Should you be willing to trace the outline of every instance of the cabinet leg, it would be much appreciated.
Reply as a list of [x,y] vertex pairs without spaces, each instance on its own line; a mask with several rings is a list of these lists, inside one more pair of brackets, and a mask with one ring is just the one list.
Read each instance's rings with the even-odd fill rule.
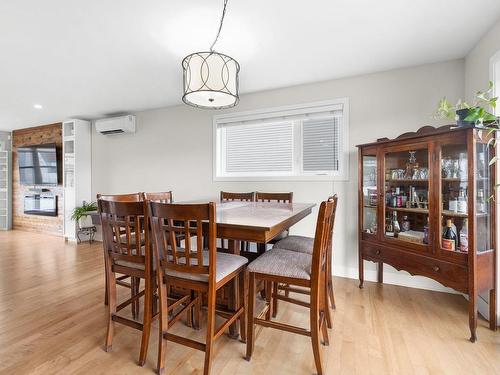
[[359,284],[359,288],[361,289],[363,288],[364,280],[364,266],[362,257],[359,257],[358,265],[359,269],[359,279],[360,283]]
[[477,339],[476,331],[477,327],[477,297],[474,293],[474,295],[469,295],[469,323],[471,335],[470,337],[470,341],[474,343]]
[[377,275],[378,283],[383,283],[383,262],[378,262],[378,266],[377,271],[378,271]]
[[497,327],[497,318],[496,303],[497,305],[496,296],[496,289],[492,289],[490,290],[489,299],[489,326],[491,330],[496,331]]

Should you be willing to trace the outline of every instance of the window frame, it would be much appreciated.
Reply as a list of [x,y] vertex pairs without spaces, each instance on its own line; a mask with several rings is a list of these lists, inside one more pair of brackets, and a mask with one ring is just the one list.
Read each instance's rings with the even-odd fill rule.
[[[212,148],[213,170],[213,181],[332,181],[347,181],[349,177],[349,98],[345,97],[331,100],[301,104],[230,113],[226,114],[213,116]],[[224,176],[217,173],[224,167],[224,160],[222,151],[224,144],[224,140],[222,136],[218,140],[218,124],[222,123],[264,119],[272,117],[289,116],[296,114],[323,112],[331,110],[337,110],[340,104],[342,108],[342,119],[339,130],[339,170],[335,172],[304,172],[303,167],[303,129],[297,120],[293,121],[293,143],[292,162],[294,167],[293,169],[301,175],[293,175],[276,172],[267,172],[257,176],[239,175]],[[217,147],[220,142],[221,148]]]

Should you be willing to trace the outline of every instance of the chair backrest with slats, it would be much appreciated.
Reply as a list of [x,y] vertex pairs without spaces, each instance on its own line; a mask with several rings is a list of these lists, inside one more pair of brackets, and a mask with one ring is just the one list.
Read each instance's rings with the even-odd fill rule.
[[119,260],[141,264],[148,264],[145,269],[149,269],[151,263],[147,260],[152,260],[149,248],[149,231],[144,230],[147,224],[145,213],[145,207],[143,201],[132,202],[108,201],[101,198],[97,200],[101,221],[104,240],[103,245],[109,257],[113,262]]
[[143,193],[144,200],[155,201],[153,202],[169,203],[173,203],[173,196],[172,191],[165,191],[167,192],[163,192]]
[[272,192],[271,193],[265,192],[256,192],[256,201],[259,202],[267,202],[288,203],[292,203],[293,201],[293,192],[280,193],[276,193]]
[[319,210],[316,227],[313,249],[311,273],[311,277],[312,291],[316,292],[321,290],[321,284],[326,279],[322,276],[326,270],[326,262],[330,261],[329,256],[332,239],[332,231],[334,223],[337,204],[337,197],[336,195],[321,203]]
[[220,198],[221,202],[228,201],[243,201],[254,202],[255,200],[255,193],[253,192],[243,193],[233,192],[229,192],[221,191],[220,194]]
[[119,194],[97,194],[97,200],[101,199],[106,201],[121,202],[139,202],[143,200],[142,195],[142,194],[138,192],[139,193]]
[[[216,244],[215,203],[199,204],[168,204],[148,201],[148,215],[152,230],[154,255],[156,261],[161,267],[161,272],[165,273],[167,269],[185,273],[208,275],[209,282],[215,282],[216,268]],[[179,247],[175,239],[178,235],[183,235],[185,239],[185,248]],[[207,235],[208,251],[204,258],[203,235]],[[203,233],[203,221],[208,229],[208,233]]]

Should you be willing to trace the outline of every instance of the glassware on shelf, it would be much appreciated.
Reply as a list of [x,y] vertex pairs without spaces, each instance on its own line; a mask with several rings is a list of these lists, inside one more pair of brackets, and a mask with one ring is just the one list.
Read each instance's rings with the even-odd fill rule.
[[484,190],[481,188],[477,190],[477,203],[476,205],[478,214],[479,213],[486,213],[486,203],[484,194]]
[[363,186],[362,185],[363,202],[363,232],[372,234],[376,233],[377,212],[378,200],[376,170],[377,172],[377,157],[374,155],[363,155],[363,170],[362,180]]
[[461,152],[460,154],[459,152],[458,167],[458,178],[462,181],[466,181],[468,177],[468,170],[467,153],[463,152]]

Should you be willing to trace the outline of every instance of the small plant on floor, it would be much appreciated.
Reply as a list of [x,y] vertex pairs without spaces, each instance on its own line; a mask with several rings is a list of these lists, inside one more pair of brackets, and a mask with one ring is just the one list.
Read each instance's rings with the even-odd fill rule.
[[440,100],[436,113],[436,117],[444,119],[451,119],[456,120],[458,126],[475,126],[475,127],[493,131],[499,130],[499,118],[489,111],[495,112],[497,97],[493,97],[494,84],[490,80],[488,89],[485,91],[478,91],[475,96],[472,104],[467,103],[461,99],[454,105],[449,102],[446,97]]
[[95,211],[97,210],[97,206],[96,202],[93,202],[89,203],[83,202],[82,206],[74,208],[71,218],[73,220],[77,221],[77,222],[83,217],[88,215],[88,212]]

